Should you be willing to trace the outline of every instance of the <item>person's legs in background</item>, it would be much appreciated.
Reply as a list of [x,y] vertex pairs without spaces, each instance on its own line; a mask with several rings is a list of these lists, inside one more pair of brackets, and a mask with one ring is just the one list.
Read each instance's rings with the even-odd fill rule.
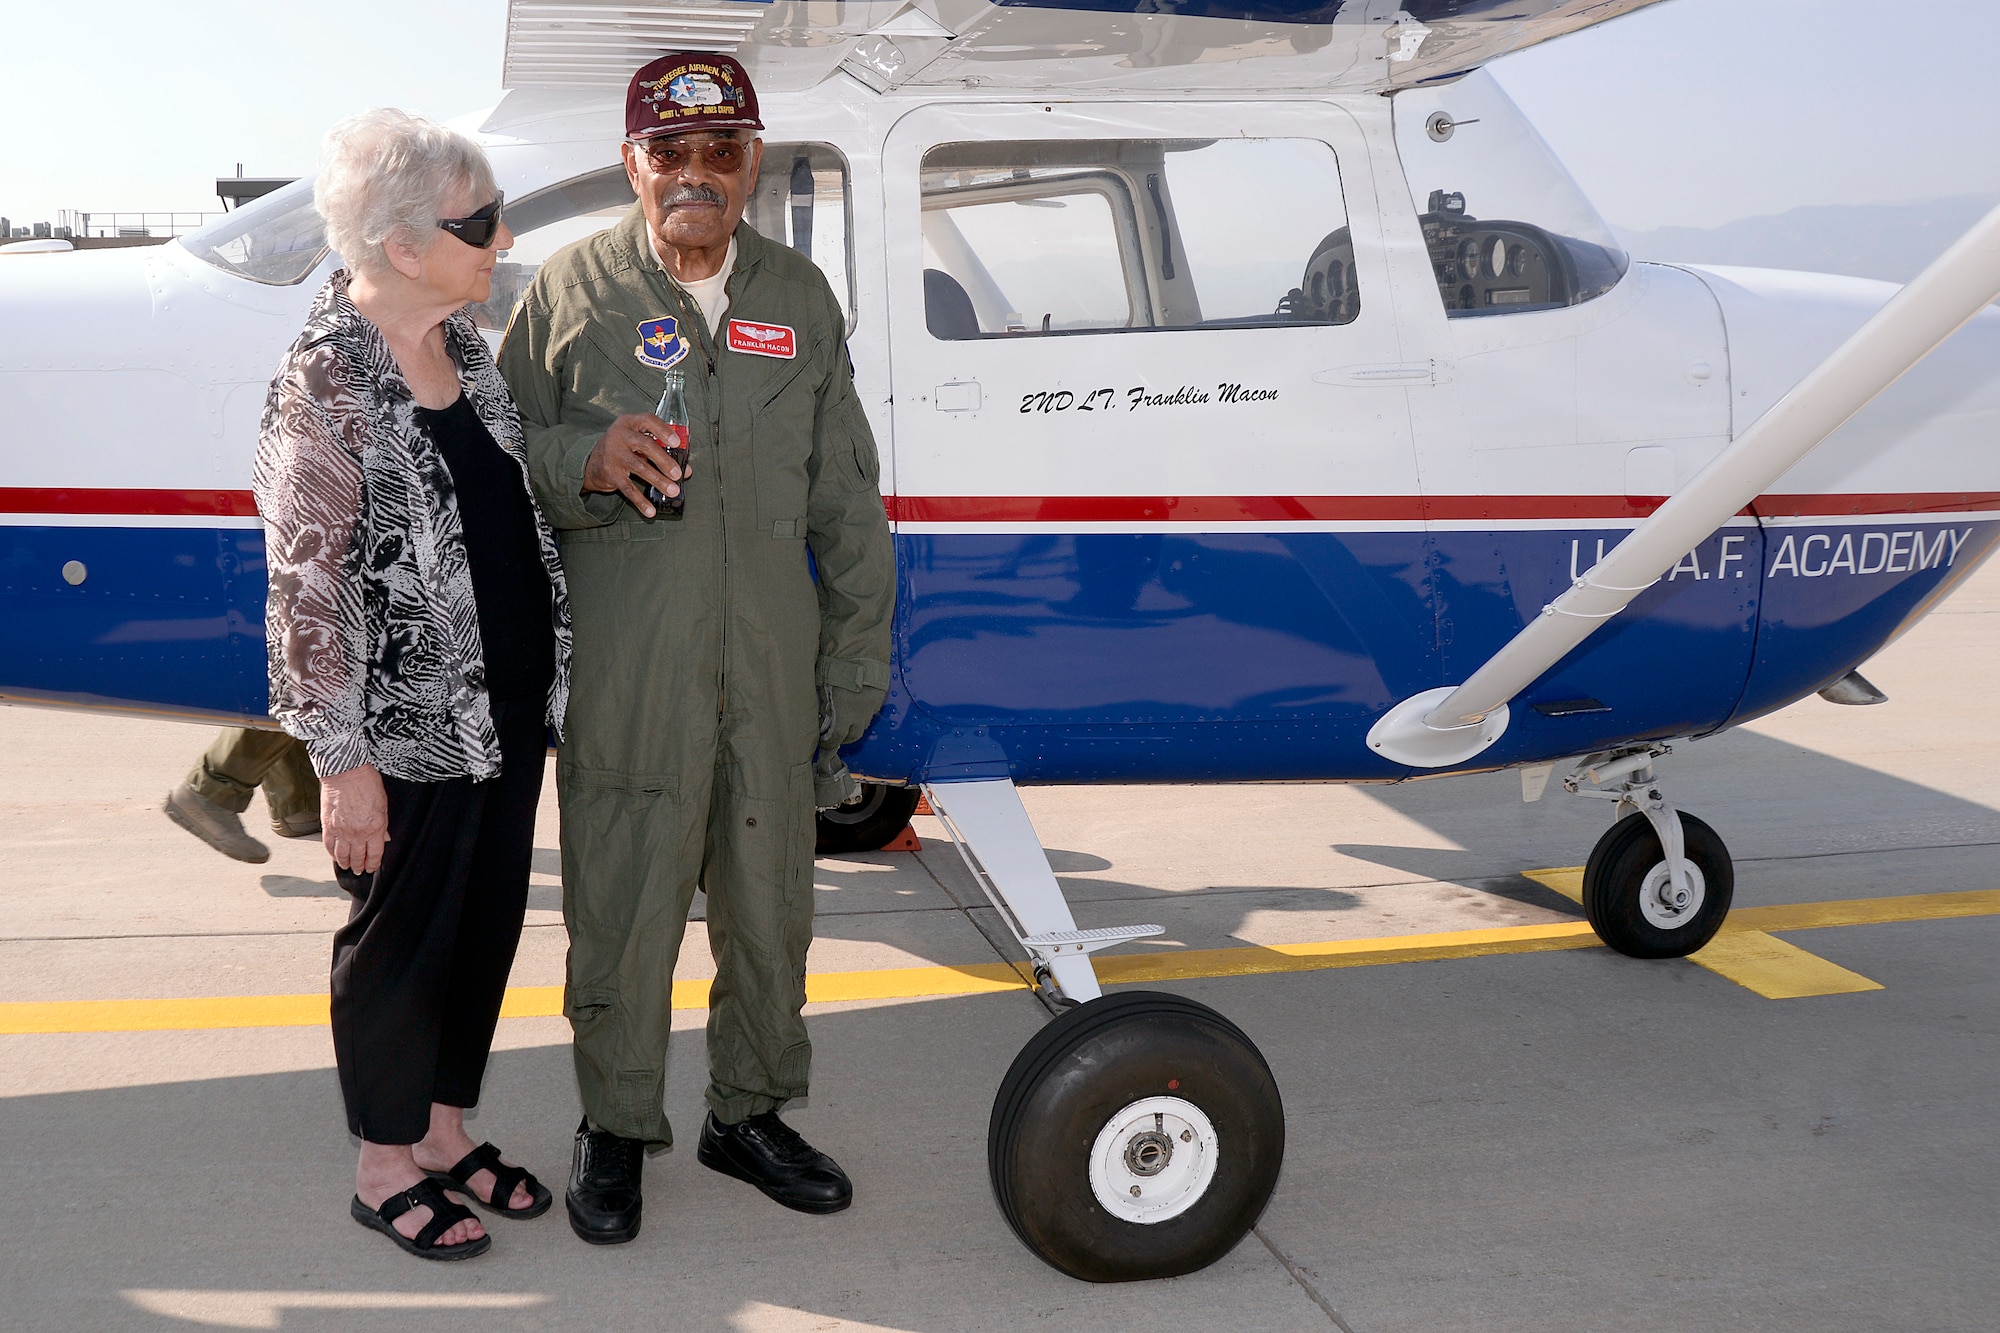
[[230,727],[219,732],[203,756],[167,797],[163,808],[171,820],[226,856],[252,864],[268,861],[269,849],[244,830],[240,816],[249,806],[253,792],[291,748],[303,752],[303,746],[283,732]]
[[288,745],[282,748],[263,774],[261,783],[274,835],[290,838],[314,837],[321,832],[320,812],[321,788],[303,743],[287,736]]

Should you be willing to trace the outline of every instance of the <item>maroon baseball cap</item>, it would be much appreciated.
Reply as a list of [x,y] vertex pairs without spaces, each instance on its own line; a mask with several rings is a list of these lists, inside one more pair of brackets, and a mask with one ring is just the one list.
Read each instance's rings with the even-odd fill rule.
[[689,52],[665,55],[650,62],[637,71],[629,84],[626,99],[626,131],[628,139],[639,140],[692,131],[731,128],[762,129],[756,94],[741,63],[721,53]]

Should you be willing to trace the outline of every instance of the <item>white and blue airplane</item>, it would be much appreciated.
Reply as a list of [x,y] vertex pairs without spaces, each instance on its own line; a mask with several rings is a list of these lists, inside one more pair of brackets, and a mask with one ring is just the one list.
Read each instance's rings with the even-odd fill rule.
[[[1585,877],[1586,910],[1605,942],[1634,956],[1684,956],[1713,935],[1731,899],[1730,857],[1713,831],[1666,799],[1655,763],[1670,750],[1821,692],[1849,703],[1878,697],[1854,669],[1941,601],[2000,538],[2000,315],[2000,213],[1908,287],[1807,274],[1634,263],[1482,63],[1653,0],[705,0],[511,0],[503,101],[463,122],[490,150],[518,239],[479,318],[497,340],[517,293],[554,248],[609,225],[634,197],[618,159],[622,84],[663,50],[728,49],[750,66],[770,129],[749,220],[816,259],[847,303],[855,371],[880,447],[900,574],[893,691],[848,763],[872,781],[861,803],[822,825],[827,846],[881,846],[926,792],[1059,1014],[1020,1054],[995,1100],[989,1149],[996,1199],[1023,1242],[1062,1271],[1098,1281],[1188,1273],[1226,1252],[1253,1224],[1275,1184],[1284,1142],[1279,1090],[1248,1038],[1213,1010],[1158,992],[1101,996],[1088,954],[1158,927],[1077,928],[1015,790],[1025,784],[1272,781],[1384,782],[1518,766],[1531,800],[1548,784],[1617,803]],[[263,540],[248,481],[266,382],[336,257],[300,181],[160,248],[0,257],[0,700],[216,721],[266,721]]]

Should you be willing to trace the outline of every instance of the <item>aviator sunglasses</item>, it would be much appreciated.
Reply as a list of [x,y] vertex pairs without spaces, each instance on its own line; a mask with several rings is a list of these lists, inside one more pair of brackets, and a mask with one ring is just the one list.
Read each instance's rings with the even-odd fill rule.
[[745,146],[735,139],[714,139],[695,144],[670,140],[650,140],[638,145],[648,157],[654,169],[662,175],[678,174],[698,155],[703,166],[711,173],[725,175],[734,174],[743,168],[747,160]]
[[493,244],[502,221],[503,198],[497,198],[494,202],[463,218],[440,219],[436,225],[471,247],[485,249]]

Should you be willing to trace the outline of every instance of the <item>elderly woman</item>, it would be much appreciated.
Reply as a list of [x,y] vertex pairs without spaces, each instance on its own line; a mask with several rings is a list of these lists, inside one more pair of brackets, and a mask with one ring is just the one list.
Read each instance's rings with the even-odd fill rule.
[[253,477],[266,532],[269,581],[267,624],[272,717],[306,746],[323,786],[323,840],[353,904],[349,922],[334,935],[330,1014],[349,1129],[362,1141],[351,1214],[419,1257],[457,1260],[484,1252],[491,1238],[447,1188],[468,1194],[501,1216],[531,1219],[550,1207],[550,1191],[464,1132],[463,1109],[475,1105],[523,920],[548,733],[565,715],[570,635],[564,583],[552,535],[531,497],[516,407],[463,306],[487,299],[497,250],[511,243],[491,169],[478,145],[451,130],[394,110],[372,110],[336,125],[324,144],[314,200],[347,267],[329,278],[270,388]]

